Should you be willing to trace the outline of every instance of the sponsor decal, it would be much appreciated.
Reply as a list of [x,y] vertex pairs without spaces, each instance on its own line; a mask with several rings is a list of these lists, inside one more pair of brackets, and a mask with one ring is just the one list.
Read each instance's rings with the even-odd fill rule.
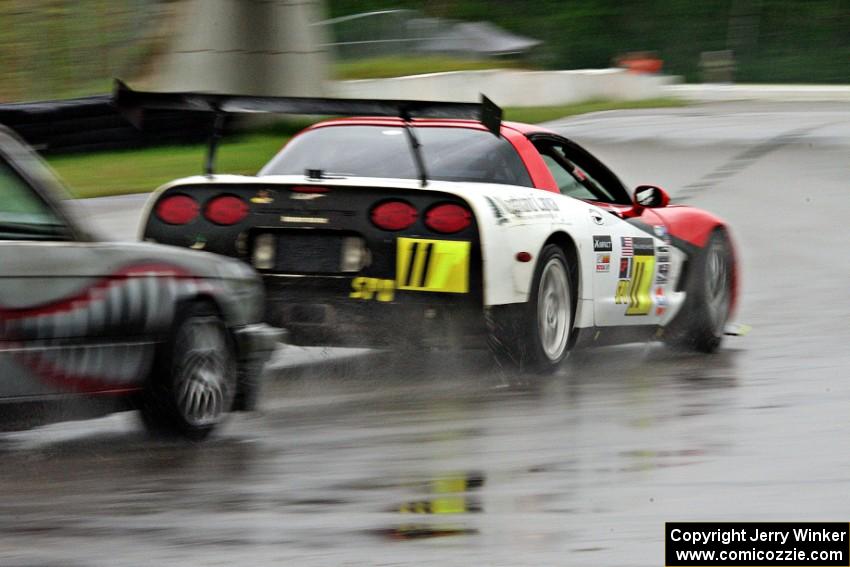
[[251,202],[257,204],[269,204],[275,201],[273,197],[272,198],[271,192],[265,189],[260,189],[255,196],[250,199]]
[[610,272],[611,255],[608,253],[596,253],[596,273]]
[[655,294],[656,311],[655,312],[656,316],[662,316],[666,310],[668,303],[666,296],[664,295],[664,291],[662,287],[657,287]]
[[655,256],[655,249],[653,241],[651,238],[640,238],[636,237],[632,239],[633,252],[635,256]]
[[665,242],[669,244],[671,242],[671,238],[667,229],[666,226],[660,225],[653,227],[653,231],[656,236],[661,239]]
[[551,198],[546,197],[544,198],[537,198],[537,201],[541,209],[545,211],[558,211],[559,207],[556,201]]
[[558,211],[559,207],[557,203],[554,199],[547,197],[515,197],[502,200],[496,198],[504,207],[508,211],[516,215],[532,212],[545,212]]
[[596,266],[596,272],[599,273],[605,273],[610,272],[610,264],[605,264],[597,263]]
[[620,258],[619,279],[629,279],[631,272],[631,258]]
[[656,284],[663,284],[668,283],[669,279],[669,264],[663,263],[665,264],[659,263],[658,266],[658,270],[656,274]]
[[389,302],[394,300],[395,281],[390,279],[384,279],[365,277],[355,277],[352,281],[351,290],[349,297],[353,299],[370,300],[374,299],[381,302]]
[[493,213],[496,219],[498,224],[504,224],[510,221],[505,217],[498,203],[491,197],[485,195],[485,198],[490,206]]
[[595,252],[612,252],[613,248],[612,239],[610,235],[593,235],[593,248]]

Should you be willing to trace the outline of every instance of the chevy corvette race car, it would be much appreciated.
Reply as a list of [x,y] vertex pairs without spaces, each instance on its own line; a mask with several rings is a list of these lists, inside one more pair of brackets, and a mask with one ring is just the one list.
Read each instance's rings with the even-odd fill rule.
[[0,128],[0,420],[4,429],[21,428],[56,420],[92,416],[111,411],[138,408],[145,424],[151,431],[200,439],[208,435],[230,409],[250,409],[255,402],[260,372],[280,333],[261,323],[263,284],[253,269],[233,259],[143,243],[96,242],[69,215],[58,198],[62,191],[51,173],[35,155],[6,130]]
[[364,113],[371,117],[334,119],[318,123],[296,136],[255,176],[209,175],[176,180],[154,192],[143,220],[142,237],[150,241],[218,252],[250,262],[263,276],[267,289],[266,319],[289,330],[294,344],[377,345],[408,343],[441,346],[471,346],[487,342],[500,362],[539,372],[554,369],[574,346],[610,344],[659,338],[700,351],[716,350],[736,301],[737,268],[728,226],[714,215],[688,206],[672,205],[663,189],[645,184],[631,194],[613,172],[578,144],[542,127],[501,121],[501,110],[485,98],[481,104],[249,97],[184,93],[137,93],[119,84],[115,101],[129,114],[143,108],[193,109],[218,113],[262,110],[333,115]]

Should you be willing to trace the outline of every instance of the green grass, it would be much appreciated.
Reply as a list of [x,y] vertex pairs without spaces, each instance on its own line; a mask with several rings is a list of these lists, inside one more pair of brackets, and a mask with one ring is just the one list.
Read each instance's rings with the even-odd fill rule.
[[403,56],[386,56],[335,63],[334,72],[336,78],[342,80],[382,78],[442,72],[478,70],[500,68],[517,68],[522,66],[518,61],[499,59],[465,59],[442,56],[425,56],[421,57]]
[[670,98],[656,98],[651,99],[632,101],[595,100],[574,104],[555,106],[529,107],[510,107],[504,109],[504,120],[534,124],[555,120],[561,118],[587,113],[612,110],[679,107],[688,104],[680,99]]
[[[48,162],[66,183],[74,197],[82,198],[133,193],[150,192],[165,182],[181,177],[202,174],[206,150],[206,145],[194,145],[176,146],[49,157]],[[219,148],[216,163],[216,171],[224,173],[254,174],[281,148],[288,138],[271,133],[262,133],[225,139]]]
[[[148,192],[173,179],[202,173],[206,149],[205,144],[197,144],[77,155],[55,156],[47,160],[66,183],[74,197],[81,198]],[[223,173],[254,174],[279,150],[295,131],[309,124],[309,119],[283,122],[265,127],[252,134],[225,138],[218,151],[216,171]],[[633,102],[595,101],[561,106],[543,107],[505,108],[505,119],[520,122],[537,123],[585,113],[606,110],[684,106],[683,102],[676,99],[653,99]]]

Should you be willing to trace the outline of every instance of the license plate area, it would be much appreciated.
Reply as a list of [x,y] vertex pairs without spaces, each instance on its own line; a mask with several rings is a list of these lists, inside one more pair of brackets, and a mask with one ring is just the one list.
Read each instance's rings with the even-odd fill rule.
[[[366,251],[363,239],[357,233],[345,231],[300,230],[291,230],[287,231],[262,231],[266,234],[273,236],[275,255],[272,271],[284,273],[303,274],[344,274],[358,271],[366,257]],[[356,257],[352,259],[352,251]]]

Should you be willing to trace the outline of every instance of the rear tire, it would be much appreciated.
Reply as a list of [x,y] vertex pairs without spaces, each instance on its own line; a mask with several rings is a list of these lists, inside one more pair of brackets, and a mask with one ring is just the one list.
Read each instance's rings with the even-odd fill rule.
[[714,352],[722,342],[725,326],[731,310],[732,288],[735,266],[731,243],[725,230],[718,228],[713,231],[707,244],[694,259],[686,287],[687,297],[681,311],[665,330],[664,337],[666,342],[676,348],[708,353]]
[[139,408],[142,421],[149,433],[161,436],[176,436],[196,440],[203,440],[221,423],[232,407],[237,385],[237,367],[234,345],[220,316],[214,307],[206,303],[199,302],[180,306],[170,336],[158,354]]
[[541,374],[552,373],[567,356],[573,322],[573,303],[572,287],[566,258],[563,251],[556,245],[551,244],[544,247],[535,269],[528,303],[489,307],[486,316],[488,327],[488,344],[498,365],[504,368]]

